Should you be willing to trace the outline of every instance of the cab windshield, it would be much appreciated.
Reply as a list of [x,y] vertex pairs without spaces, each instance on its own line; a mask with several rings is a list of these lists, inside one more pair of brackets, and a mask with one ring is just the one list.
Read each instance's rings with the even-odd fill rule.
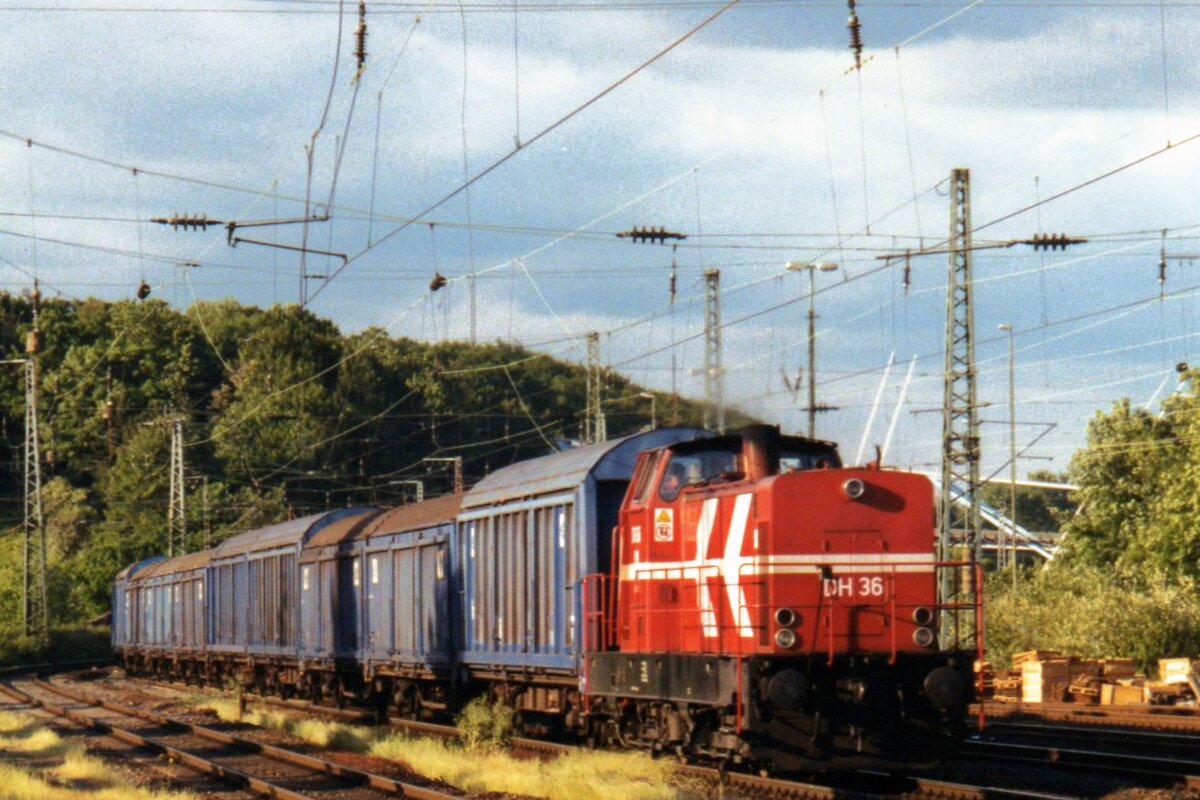
[[841,463],[836,451],[832,448],[805,449],[784,447],[780,454],[780,474],[794,471],[835,468],[840,467]]
[[680,453],[671,453],[670,459],[659,487],[659,497],[665,501],[673,501],[685,486],[701,484],[716,478],[724,473],[734,473],[737,469],[737,451],[730,448],[715,448],[696,452]]

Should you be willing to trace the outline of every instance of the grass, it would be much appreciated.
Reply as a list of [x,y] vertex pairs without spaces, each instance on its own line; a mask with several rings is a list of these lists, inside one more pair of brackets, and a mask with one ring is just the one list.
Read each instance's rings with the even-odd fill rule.
[[268,710],[252,705],[247,710],[245,714],[239,716],[236,700],[204,698],[193,702],[194,707],[212,710],[224,721],[244,723],[260,727],[286,732],[317,746],[360,753],[368,752],[373,741],[380,736],[380,732],[374,729],[308,718],[301,718],[284,711]]
[[451,742],[422,737],[390,736],[376,742],[369,751],[371,755],[402,762],[417,773],[446,782],[462,790],[516,794],[558,800],[673,800],[685,796],[683,790],[673,784],[674,773],[672,763],[652,759],[640,753],[621,753],[576,751],[549,760],[517,759],[499,749],[488,747],[468,749]]
[[81,745],[65,742],[54,732],[29,715],[0,710],[0,753],[19,756],[27,762],[43,762],[46,766],[0,762],[0,800],[188,800],[189,794],[148,789],[137,786],[117,774],[110,764],[88,755]]
[[511,715],[498,714],[490,718],[479,708],[459,720],[473,746],[442,739],[391,734],[387,729],[351,726],[340,723],[298,718],[291,713],[252,707],[239,719],[236,701],[205,698],[194,702],[195,707],[211,709],[224,721],[237,721],[290,733],[312,744],[401,762],[416,773],[468,791],[506,793],[557,800],[677,800],[691,795],[678,785],[671,761],[652,759],[640,753],[577,751],[550,760],[519,759],[508,754],[498,742],[503,741],[506,721],[511,722]]

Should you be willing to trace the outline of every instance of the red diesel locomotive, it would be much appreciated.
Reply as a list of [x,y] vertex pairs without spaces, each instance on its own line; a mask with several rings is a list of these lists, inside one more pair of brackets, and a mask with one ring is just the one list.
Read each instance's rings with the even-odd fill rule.
[[[974,581],[970,565],[939,564],[935,557],[933,486],[923,475],[868,467],[843,468],[833,443],[780,435],[777,428],[755,426],[732,435],[676,443],[640,454],[614,533],[611,574],[593,578],[588,597],[585,689],[592,734],[598,740],[781,769],[800,769],[862,762],[911,764],[936,758],[960,740],[972,687],[973,662],[982,652],[979,603],[938,606],[938,571],[952,568]],[[940,625],[972,632],[972,641],[941,649],[936,634]]]

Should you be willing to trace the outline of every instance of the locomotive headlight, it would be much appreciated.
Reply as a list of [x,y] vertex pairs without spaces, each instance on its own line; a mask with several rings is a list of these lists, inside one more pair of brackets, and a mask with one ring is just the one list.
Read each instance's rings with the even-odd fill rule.
[[915,644],[921,647],[926,647],[932,644],[935,638],[932,630],[926,627],[918,627],[913,633],[912,637]]
[[847,497],[852,500],[856,500],[860,498],[864,495],[866,488],[865,484],[861,479],[855,478],[850,478],[844,482],[842,488]]
[[933,610],[927,607],[916,607],[912,613],[912,618],[915,623],[920,626],[928,626],[933,620]]
[[777,646],[781,648],[788,649],[794,647],[797,641],[797,636],[793,631],[787,628],[782,628],[776,632],[774,639]]
[[776,623],[782,627],[787,628],[795,624],[797,620],[797,616],[792,609],[785,607],[781,607],[776,610],[774,617]]

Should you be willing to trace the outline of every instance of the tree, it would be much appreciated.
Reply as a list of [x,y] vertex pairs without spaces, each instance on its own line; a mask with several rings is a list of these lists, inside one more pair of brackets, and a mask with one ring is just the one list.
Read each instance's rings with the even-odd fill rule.
[[1148,545],[1161,538],[1155,534],[1162,522],[1158,515],[1159,500],[1163,487],[1162,480],[1187,460],[1187,452],[1176,436],[1175,424],[1169,417],[1159,418],[1142,409],[1134,409],[1126,397],[1117,402],[1110,413],[1098,413],[1088,422],[1087,447],[1073,455],[1068,471],[1071,481],[1081,488],[1072,495],[1080,510],[1064,526],[1067,556],[1083,563],[1101,566],[1159,559]]
[[224,475],[241,482],[257,483],[275,475],[300,475],[325,468],[330,437],[338,429],[344,409],[337,393],[338,371],[343,351],[341,337],[333,324],[295,306],[276,307],[261,315],[252,333],[240,346],[240,360],[214,395],[213,408],[218,414],[212,433],[215,455]]
[[86,548],[86,558],[81,551],[74,561],[81,605],[89,603],[94,607],[105,607],[113,576],[124,566],[151,555],[167,553],[167,511],[169,488],[169,425],[160,422],[136,426],[119,448],[113,466],[105,472],[99,488],[105,517],[98,525]]

